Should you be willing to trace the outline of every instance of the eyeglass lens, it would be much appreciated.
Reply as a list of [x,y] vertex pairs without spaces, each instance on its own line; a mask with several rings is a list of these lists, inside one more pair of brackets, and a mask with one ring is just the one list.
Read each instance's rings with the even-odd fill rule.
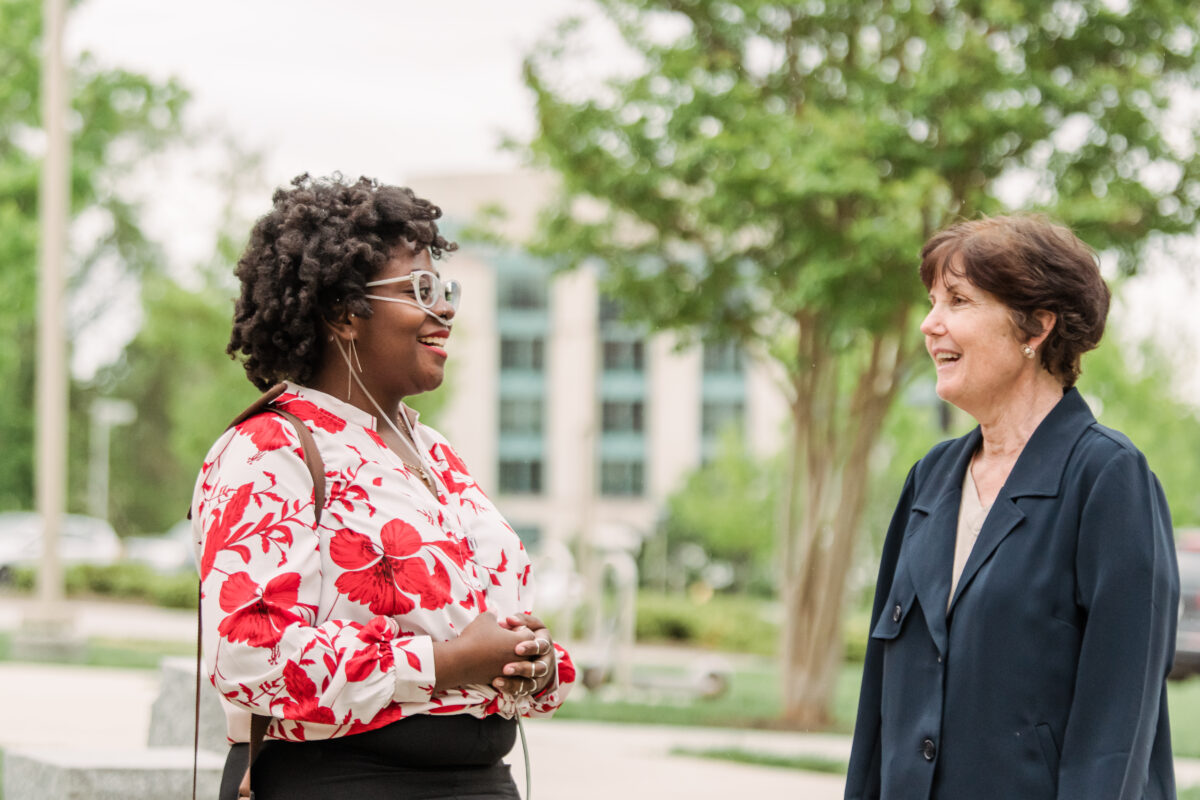
[[414,293],[419,304],[423,307],[432,309],[441,296],[452,308],[457,309],[461,296],[461,285],[455,280],[442,281],[436,274],[426,271],[413,272]]

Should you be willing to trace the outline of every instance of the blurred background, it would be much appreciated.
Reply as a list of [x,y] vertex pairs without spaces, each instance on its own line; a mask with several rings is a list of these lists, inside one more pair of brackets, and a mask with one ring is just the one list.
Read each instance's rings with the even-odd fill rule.
[[[1104,344],[1084,359],[1080,388],[1101,421],[1130,435],[1163,482],[1180,536],[1185,595],[1180,665],[1199,662],[1200,480],[1196,214],[1200,204],[1200,16],[1186,0],[810,0],[794,3],[645,0],[415,4],[365,0],[351,4],[79,0],[68,7],[64,41],[70,100],[70,202],[65,295],[69,364],[65,519],[60,544],[67,596],[188,608],[196,595],[183,518],[202,457],[226,423],[258,394],[224,352],[232,314],[233,266],[272,190],[300,173],[362,175],[409,186],[444,209],[446,231],[462,245],[440,268],[465,285],[444,387],[413,402],[453,443],[536,557],[542,611],[577,652],[587,683],[562,717],[848,732],[851,728],[878,548],[908,467],[937,441],[966,432],[971,422],[938,400],[917,327],[926,301],[916,270],[922,241],[953,220],[1020,209],[1042,211],[1071,226],[1097,251],[1115,297]],[[42,2],[0,1],[0,479],[0,602],[15,610],[34,590],[38,560],[35,479],[38,187],[47,140],[41,125]],[[1200,758],[1200,687],[1186,679],[1174,685],[1177,754]],[[137,668],[180,646],[148,647],[125,638],[88,657]]]

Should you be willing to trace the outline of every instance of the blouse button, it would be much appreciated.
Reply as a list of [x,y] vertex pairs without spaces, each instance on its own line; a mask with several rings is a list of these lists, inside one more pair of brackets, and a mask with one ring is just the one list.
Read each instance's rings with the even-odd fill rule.
[[899,622],[902,616],[903,609],[901,605],[897,604],[894,608],[892,614],[892,618],[893,622]]

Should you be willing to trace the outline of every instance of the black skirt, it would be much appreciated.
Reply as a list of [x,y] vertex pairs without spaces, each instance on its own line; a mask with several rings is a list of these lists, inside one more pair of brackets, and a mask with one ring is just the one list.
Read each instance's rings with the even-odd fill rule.
[[[500,760],[511,749],[516,737],[516,721],[495,716],[479,719],[466,715],[435,716],[417,715],[362,734],[308,742],[265,741],[255,762],[252,777],[255,800],[334,800],[342,797],[357,800],[520,800],[508,766]],[[221,800],[234,800],[245,769],[248,745],[233,745],[225,766],[220,793]]]

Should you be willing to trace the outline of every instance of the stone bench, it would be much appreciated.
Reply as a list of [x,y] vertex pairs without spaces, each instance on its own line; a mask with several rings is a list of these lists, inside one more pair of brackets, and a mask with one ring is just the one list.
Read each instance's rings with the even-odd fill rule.
[[[151,708],[147,747],[129,750],[36,747],[7,749],[4,754],[3,800],[127,800],[136,796],[164,800],[189,800],[192,788],[195,661],[188,658],[166,658],[161,664],[159,692]],[[224,717],[216,693],[206,679],[201,685],[200,748],[198,756],[197,797],[216,798],[227,749]]]
[[[10,749],[5,752],[4,777],[4,800],[46,800],[127,800],[138,797],[166,800],[185,800],[191,797],[192,779],[192,748],[148,747],[140,750],[122,751],[46,748]],[[197,797],[215,798],[218,794],[224,757],[208,751],[200,751],[197,779]]]

